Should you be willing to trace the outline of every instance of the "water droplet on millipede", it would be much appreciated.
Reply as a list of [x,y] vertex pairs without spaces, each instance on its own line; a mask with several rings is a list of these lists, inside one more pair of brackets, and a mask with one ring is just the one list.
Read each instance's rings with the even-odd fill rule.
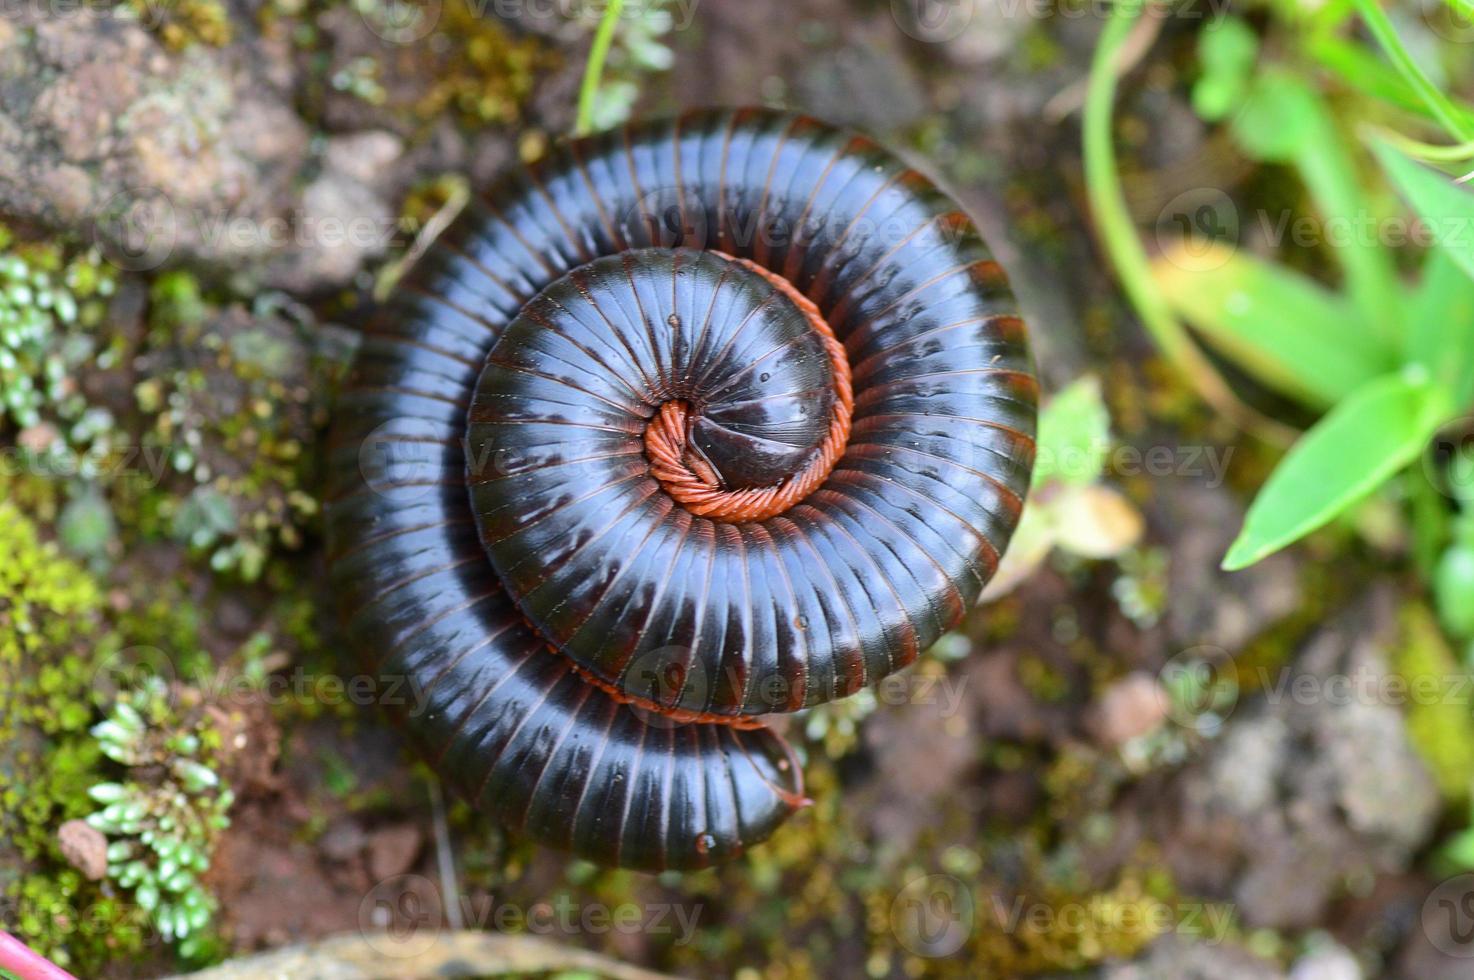
[[807,630],[809,623],[808,616],[801,614],[796,618],[795,623],[796,627],[800,630]]
[[703,855],[708,854],[716,844],[715,836],[706,832],[702,832],[697,835],[695,839],[695,845],[698,852]]
[[770,374],[766,373],[762,373],[760,376],[760,382],[764,383],[768,382],[770,378]]

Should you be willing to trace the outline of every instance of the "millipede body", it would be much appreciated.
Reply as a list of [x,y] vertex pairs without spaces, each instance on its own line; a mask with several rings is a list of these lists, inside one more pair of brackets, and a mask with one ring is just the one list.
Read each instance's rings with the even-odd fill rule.
[[651,870],[699,868],[726,860],[767,837],[805,799],[795,755],[759,718],[846,696],[911,662],[966,612],[994,571],[1019,516],[1032,465],[1036,389],[1024,326],[1002,272],[966,215],[925,178],[867,139],[800,116],[748,109],[698,112],[569,143],[477,198],[427,252],[370,325],[335,416],[328,509],[332,578],[351,644],[379,674],[409,677],[423,707],[405,720],[422,754],[472,803],[530,837],[601,863]]

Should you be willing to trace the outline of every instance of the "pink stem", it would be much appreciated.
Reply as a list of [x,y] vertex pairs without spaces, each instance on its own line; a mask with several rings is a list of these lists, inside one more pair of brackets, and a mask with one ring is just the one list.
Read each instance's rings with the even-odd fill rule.
[[74,976],[44,958],[8,933],[0,931],[0,967],[9,970],[22,980],[77,980]]

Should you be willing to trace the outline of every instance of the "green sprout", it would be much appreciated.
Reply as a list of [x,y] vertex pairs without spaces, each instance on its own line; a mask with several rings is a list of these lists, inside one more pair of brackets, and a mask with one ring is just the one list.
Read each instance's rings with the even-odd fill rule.
[[215,911],[215,901],[200,879],[208,871],[216,837],[230,824],[228,813],[235,797],[209,763],[208,745],[214,732],[200,720],[184,720],[170,700],[167,684],[153,677],[135,691],[121,695],[110,716],[91,730],[105,756],[135,771],[135,779],[95,784],[88,793],[102,808],[86,818],[89,825],[109,836],[108,877],[132,893],[166,940],[179,943],[180,955],[193,959],[206,949],[205,932]]
[[[628,119],[639,92],[638,78],[644,73],[669,70],[675,57],[662,39],[674,26],[674,19],[662,0],[649,0],[636,4],[626,13],[624,0],[611,0],[604,9],[596,28],[578,97],[575,135],[584,135],[618,126]],[[611,78],[605,79],[606,63],[612,69]]]

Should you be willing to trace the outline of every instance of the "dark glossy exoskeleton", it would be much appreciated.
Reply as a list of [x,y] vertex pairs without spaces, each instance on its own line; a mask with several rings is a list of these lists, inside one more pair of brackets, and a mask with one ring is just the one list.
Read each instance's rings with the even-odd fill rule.
[[[1036,389],[1024,329],[1002,272],[958,205],[870,140],[800,117],[760,110],[700,111],[568,144],[473,202],[422,259],[369,329],[337,414],[328,515],[333,576],[351,642],[379,675],[405,675],[423,708],[406,721],[424,756],[473,803],[513,828],[594,861],[643,869],[696,868],[726,860],[769,835],[804,798],[793,753],[754,717],[845,696],[910,663],[977,599],[1017,523],[1032,465]],[[705,512],[655,474],[654,418],[679,407],[663,425],[699,499],[762,499]]]

